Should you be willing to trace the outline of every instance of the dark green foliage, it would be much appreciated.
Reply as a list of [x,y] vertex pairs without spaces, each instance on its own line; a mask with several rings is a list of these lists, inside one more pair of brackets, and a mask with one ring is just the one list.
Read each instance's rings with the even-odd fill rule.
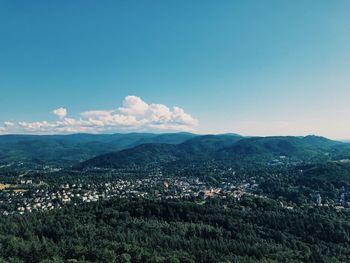
[[233,200],[222,200],[214,199],[203,206],[190,202],[182,201],[116,200],[76,207],[72,206],[48,213],[39,213],[22,216],[11,216],[0,219],[0,245],[1,257],[8,262],[61,262],[75,259],[71,262],[318,262],[348,262],[350,258],[350,226],[349,215],[337,212],[332,209],[318,208],[299,208],[293,211],[282,208],[274,202],[261,199],[245,199],[240,204]]
[[342,144],[336,141],[332,141],[322,137],[313,136],[299,137],[294,137],[288,136],[286,137],[256,137],[244,139],[239,141],[231,147],[227,148],[222,151],[227,154],[254,155],[270,155],[274,156],[283,155],[293,157],[304,157],[307,155],[313,156],[321,154],[335,146]]
[[[321,195],[323,199],[323,203],[328,203],[333,204],[335,200],[341,205],[349,206],[350,202],[350,163],[334,162],[324,162],[326,163],[304,165],[285,169],[278,170],[278,175],[274,176],[267,176],[261,181],[260,188],[264,193],[274,198],[282,198],[288,201],[299,204],[305,203],[307,199],[310,199],[317,194]],[[343,193],[343,200],[340,202],[340,198]]]
[[82,167],[89,166],[99,166],[96,164],[103,163],[104,168],[139,166],[144,166],[155,165],[169,162],[174,161],[181,158],[181,153],[175,145],[165,144],[143,144],[131,149],[123,150],[119,152],[111,154],[107,154],[101,155],[90,160],[84,162]]
[[199,136],[188,140],[180,145],[178,147],[188,155],[192,155],[204,157],[210,155],[214,152],[224,148],[230,146],[243,139],[244,137],[237,135],[232,135],[229,134],[225,135],[209,135]]

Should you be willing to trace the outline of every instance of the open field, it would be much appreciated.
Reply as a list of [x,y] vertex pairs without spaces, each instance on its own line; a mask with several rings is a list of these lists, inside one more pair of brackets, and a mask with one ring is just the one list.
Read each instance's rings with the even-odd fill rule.
[[9,184],[4,184],[0,183],[0,190],[3,190],[10,187],[12,186]]

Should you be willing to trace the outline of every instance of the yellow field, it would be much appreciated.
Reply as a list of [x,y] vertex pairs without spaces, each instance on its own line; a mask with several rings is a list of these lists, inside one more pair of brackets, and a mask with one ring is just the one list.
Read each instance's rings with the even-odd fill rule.
[[10,187],[12,185],[8,184],[4,184],[0,183],[0,190],[3,190]]

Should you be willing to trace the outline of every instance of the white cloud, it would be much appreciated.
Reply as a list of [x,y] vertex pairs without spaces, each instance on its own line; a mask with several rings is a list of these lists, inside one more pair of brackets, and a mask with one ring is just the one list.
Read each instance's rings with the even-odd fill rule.
[[182,108],[176,107],[174,107],[173,113],[175,122],[179,123],[180,124],[182,123],[188,125],[194,126],[198,124],[198,121],[195,119],[190,115],[186,113],[185,112]]
[[111,115],[112,112],[113,114],[113,110],[109,110],[111,111],[89,111],[81,113],[80,115],[85,118],[103,118],[107,117]]
[[136,96],[126,96],[123,102],[123,106],[119,108],[119,111],[124,114],[133,115],[142,115],[146,113],[149,107],[150,106],[146,103],[140,98]]
[[4,122],[4,127],[6,128],[15,126],[16,125],[12,122],[10,122],[6,121],[8,122]]
[[172,121],[172,113],[168,107],[164,105],[160,104],[151,104],[149,107],[147,113],[146,111],[147,116],[152,122],[161,124],[162,123],[167,123]]
[[15,127],[16,125],[15,123],[6,121],[6,123],[5,121],[2,127],[0,127],[0,134],[7,134],[11,131],[12,127]]
[[194,127],[198,124],[198,121],[179,107],[174,107],[171,109],[165,105],[161,104],[149,104],[145,102],[140,98],[135,96],[126,96],[121,107],[114,110],[98,110],[88,111],[80,113],[80,118],[67,118],[67,109],[61,108],[52,111],[60,120],[53,122],[44,121],[28,122],[20,122],[17,124],[6,122],[4,127],[0,128],[0,133],[13,132],[36,133],[44,134],[51,133],[65,133],[88,132],[95,133],[102,132],[125,131],[193,131]]
[[55,128],[56,126],[56,124],[54,123],[50,123],[46,121],[43,121],[39,122],[29,122],[31,123],[23,122],[19,122],[19,126],[28,131],[39,132],[45,131],[49,129]]
[[56,109],[51,112],[58,117],[60,119],[62,119],[66,117],[67,115],[67,109],[62,107],[57,109]]

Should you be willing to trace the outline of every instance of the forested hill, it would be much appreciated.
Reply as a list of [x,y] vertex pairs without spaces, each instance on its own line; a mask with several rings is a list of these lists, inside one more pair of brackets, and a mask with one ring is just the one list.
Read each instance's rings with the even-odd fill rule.
[[117,168],[122,166],[137,165],[162,164],[179,160],[220,160],[267,159],[282,155],[292,158],[305,159],[317,157],[326,157],[348,158],[350,154],[350,144],[334,141],[321,137],[314,136],[298,137],[245,137],[235,134],[213,135],[205,135],[201,136],[189,133],[167,133],[163,134],[141,133],[128,133],[126,134],[85,134],[36,136],[32,135],[6,135],[0,136],[0,164],[7,164],[13,162],[20,162],[43,165],[74,166],[81,163],[80,167],[112,167]]
[[133,165],[164,164],[171,161],[206,160],[237,160],[266,159],[283,156],[300,160],[308,160],[314,158],[329,158],[336,157],[341,153],[343,157],[350,156],[350,148],[348,144],[330,140],[322,137],[313,136],[299,137],[243,137],[235,135],[207,135],[193,138],[177,145],[157,144],[146,144],[125,150],[98,156],[82,163],[79,167],[82,168],[92,167],[111,168],[116,168]]
[[72,165],[95,156],[106,153],[133,147],[141,144],[150,143],[159,143],[178,144],[196,136],[195,134],[187,133],[171,133],[163,134],[141,133],[129,133],[125,134],[83,134],[61,135],[4,135],[0,136],[0,163],[21,162],[40,164]]
[[347,213],[335,212],[333,208],[319,207],[302,207],[292,210],[281,207],[277,202],[266,199],[244,198],[241,202],[231,199],[214,199],[200,205],[195,202],[166,200],[158,201],[143,199],[119,199],[68,207],[48,212],[27,214],[23,216],[0,217],[0,262],[39,262],[44,263],[82,262],[95,262],[176,263],[180,262],[189,263],[226,262],[245,263],[310,262],[314,263],[341,262],[350,262],[350,224]]

